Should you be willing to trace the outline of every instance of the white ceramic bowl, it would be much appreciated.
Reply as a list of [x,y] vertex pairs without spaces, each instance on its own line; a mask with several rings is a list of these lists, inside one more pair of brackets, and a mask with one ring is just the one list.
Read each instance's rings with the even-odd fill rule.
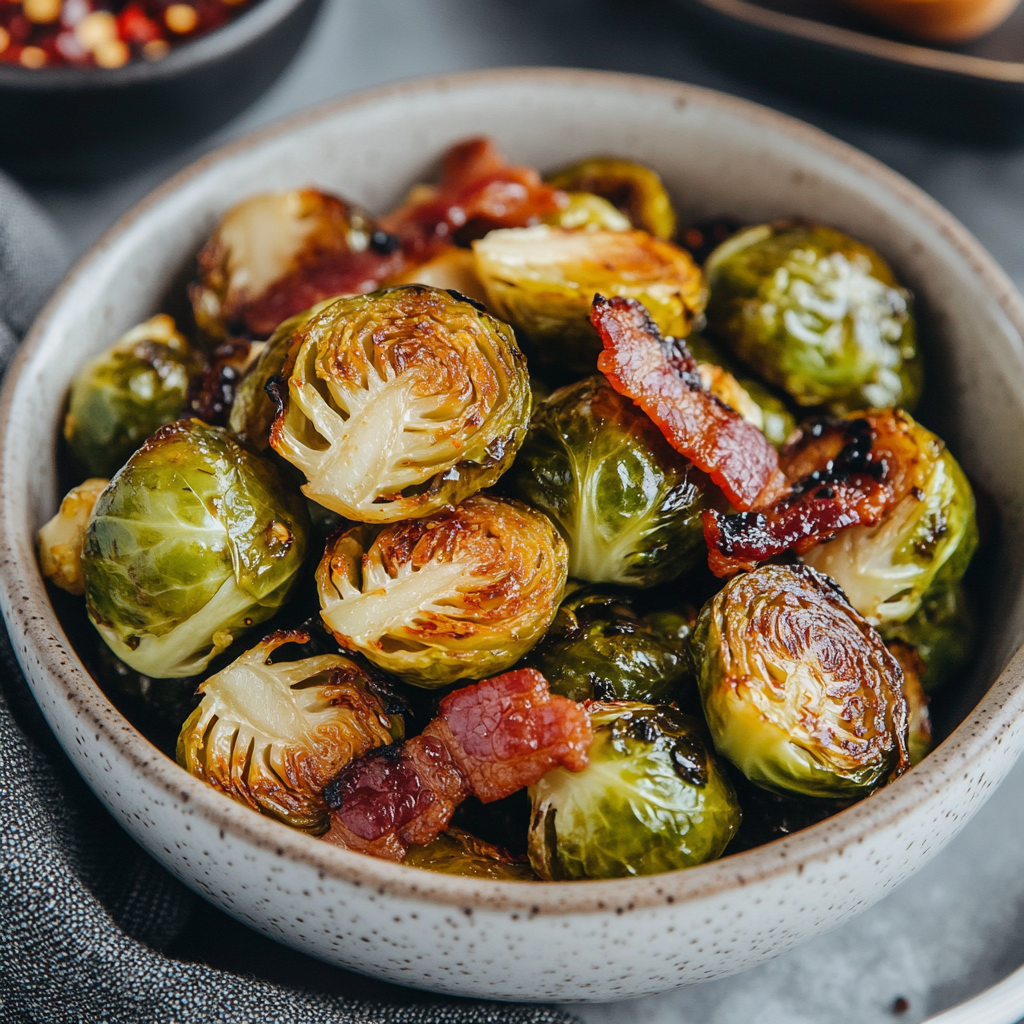
[[[23,666],[44,713],[79,770],[125,828],[175,875],[226,911],[272,937],[322,959],[405,984],[460,994],[527,1000],[602,1000],[657,991],[741,970],[849,917],[905,878],[958,831],[1014,763],[1024,744],[1022,657],[1011,660],[1024,634],[1024,348],[1024,304],[1008,280],[965,230],[919,190],[866,156],[800,123],[748,103],[678,83],[599,73],[518,69],[394,86],[350,99],[218,152],[171,181],[118,224],[82,261],[38,321],[7,381],[3,395],[0,512],[0,600]],[[972,474],[992,493],[1003,515],[1003,541],[982,657],[972,679],[961,681],[963,722],[921,766],[871,798],[810,829],[755,850],[687,871],[637,879],[580,883],[497,883],[430,874],[333,848],[234,804],[174,766],[122,718],[88,677],[57,621],[35,565],[33,535],[56,508],[54,449],[63,397],[77,368],[129,326],[155,312],[224,209],[250,192],[309,184],[340,192],[378,211],[391,206],[409,184],[430,174],[448,143],[476,132],[491,133],[510,157],[545,169],[595,152],[627,155],[654,165],[664,176],[684,218],[729,214],[752,222],[792,214],[835,224],[879,247],[919,296],[934,423]]]

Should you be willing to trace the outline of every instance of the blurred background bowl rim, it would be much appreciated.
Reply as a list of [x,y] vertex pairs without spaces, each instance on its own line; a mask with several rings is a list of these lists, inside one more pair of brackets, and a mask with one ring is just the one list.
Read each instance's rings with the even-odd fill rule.
[[[947,780],[963,777],[963,770],[1024,714],[1024,644],[1011,656],[975,706],[939,747],[911,772],[862,801],[816,824],[778,840],[698,866],[657,875],[567,882],[502,882],[439,874],[340,849],[241,806],[184,771],[148,741],[110,702],[79,660],[44,589],[37,565],[19,566],[19,523],[5,501],[0,516],[0,575],[11,632],[19,630],[27,646],[22,653],[33,658],[70,703],[106,736],[117,753],[172,800],[258,848],[273,851],[283,860],[301,862],[342,883],[371,887],[382,895],[491,911],[523,911],[532,916],[636,911],[701,900],[786,874],[802,874],[807,864],[837,856],[869,834],[882,831],[936,795]],[[7,448],[14,393],[32,385],[26,371],[70,288],[143,216],[221,162],[345,112],[409,94],[445,94],[467,88],[510,81],[602,87],[667,98],[680,105],[695,101],[711,112],[720,108],[743,120],[757,122],[868,178],[873,187],[889,191],[911,206],[957,250],[989,300],[999,308],[1019,337],[1024,337],[1024,299],[996,261],[957,219],[928,194],[880,161],[817,128],[758,103],[713,89],[652,76],[567,68],[513,67],[418,78],[365,90],[288,117],[215,150],[186,167],[144,197],[83,254],[35,322],[6,376],[0,398],[0,460]],[[42,589],[44,601],[34,604],[33,587]]]
[[87,88],[95,90],[114,90],[141,84],[175,79],[245,48],[249,44],[263,37],[287,18],[291,13],[312,0],[257,0],[252,6],[244,9],[231,21],[207,33],[174,46],[166,56],[156,60],[134,59],[119,68],[54,66],[30,69],[0,61],[0,91],[11,89],[27,92],[74,92]]
[[[1011,85],[1024,85],[1024,61],[1011,61],[977,56],[921,42],[903,41],[772,9],[748,0],[683,0],[750,28],[755,28],[785,37],[795,38],[829,49],[839,49],[891,63],[949,75],[989,81]],[[990,31],[997,32],[1001,26],[996,26]]]

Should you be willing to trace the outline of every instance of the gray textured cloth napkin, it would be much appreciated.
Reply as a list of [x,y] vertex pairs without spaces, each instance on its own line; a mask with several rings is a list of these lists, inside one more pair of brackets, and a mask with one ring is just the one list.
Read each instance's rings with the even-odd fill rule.
[[[79,779],[42,719],[18,667],[5,631],[0,627],[0,932],[0,1024],[66,1024],[103,1021],[120,1024],[197,1024],[201,1022],[321,1024],[572,1024],[572,1017],[548,1008],[437,999],[371,983],[298,956],[231,923],[204,905],[129,839]],[[20,337],[66,268],[65,250],[54,227],[15,184],[0,174],[0,372],[6,367]],[[237,974],[190,960],[204,958],[187,941],[191,932],[210,932],[212,921],[238,950],[226,960],[239,966]],[[296,974],[307,987],[301,991],[287,986]],[[193,953],[188,959],[160,951]],[[281,983],[260,980],[261,973]]]

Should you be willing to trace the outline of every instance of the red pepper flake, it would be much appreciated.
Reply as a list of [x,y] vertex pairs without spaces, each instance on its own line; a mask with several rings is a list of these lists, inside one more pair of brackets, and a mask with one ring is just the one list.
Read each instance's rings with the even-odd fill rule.
[[136,59],[156,60],[166,56],[172,47],[223,26],[252,4],[250,0],[196,0],[169,3],[165,0],[0,0],[0,63],[15,64],[30,68],[61,66],[116,68]]

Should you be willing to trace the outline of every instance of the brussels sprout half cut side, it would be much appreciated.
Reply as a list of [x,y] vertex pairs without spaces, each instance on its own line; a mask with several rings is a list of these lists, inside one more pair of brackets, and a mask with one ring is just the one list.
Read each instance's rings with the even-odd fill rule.
[[487,292],[489,309],[512,325],[529,343],[530,362],[576,376],[594,372],[601,343],[588,317],[595,294],[633,298],[643,302],[664,336],[686,336],[705,307],[706,291],[701,273],[686,250],[641,231],[569,230],[539,224],[534,227],[498,230],[473,243],[478,272]]
[[565,586],[568,560],[565,543],[545,515],[516,501],[478,495],[430,516],[380,528],[357,526],[331,539],[316,574],[323,620],[344,648],[362,653],[378,667],[413,685],[429,688],[443,687],[460,679],[483,679],[508,669],[542,637],[554,617]]
[[765,565],[734,578],[702,608],[690,641],[702,704],[715,747],[754,783],[784,795],[845,798],[863,796],[909,768],[907,749],[908,716],[900,667],[877,633],[848,603],[834,582],[807,566]]
[[371,750],[404,739],[403,717],[390,713],[389,701],[380,694],[366,671],[350,659],[339,655],[323,655],[292,662],[270,662],[275,650],[288,643],[307,643],[309,635],[299,631],[274,633],[199,686],[202,701],[184,724],[177,743],[177,760],[186,770],[237,801],[317,836],[329,829],[329,814],[321,791],[346,764]]
[[510,328],[458,294],[424,286],[409,285],[336,300],[307,321],[271,434],[271,446],[305,475],[304,494],[320,504],[355,521],[382,523],[428,515],[496,482],[511,463],[525,436],[530,413],[530,388],[526,364]]
[[701,512],[707,503],[708,478],[674,450],[648,416],[628,399],[618,394],[602,376],[594,376],[556,391],[535,410],[526,439],[509,476],[509,485],[517,496],[544,512],[558,525],[569,546],[569,575],[582,581],[648,587],[674,578],[699,562],[704,551]]
[[[267,338],[281,321],[301,311],[313,301],[326,297],[313,281],[303,282],[301,273],[328,259],[337,262],[327,295],[362,289],[344,286],[358,283],[360,276],[348,283],[339,271],[347,258],[368,253],[373,225],[363,210],[337,197],[314,189],[298,189],[248,196],[227,211],[198,255],[198,280],[188,289],[197,326],[216,341],[236,334]],[[364,280],[371,268],[359,265]]]
[[193,420],[182,420],[159,429],[128,462],[99,497],[89,521],[82,560],[88,615],[112,651],[135,671],[157,678],[188,676],[202,672],[213,657],[248,629],[270,617],[288,599],[306,555],[309,520],[303,498],[285,485],[273,464],[245,448],[228,431]]
[[785,390],[799,406],[825,406],[838,415],[859,408],[901,406],[912,410],[921,389],[921,371],[917,350],[915,322],[909,293],[898,285],[890,268],[876,251],[836,230],[821,226],[784,223],[747,228],[716,248],[704,266],[711,294],[707,310],[709,329],[767,381]]
[[739,828],[741,813],[733,787],[704,740],[700,721],[669,707],[630,702],[588,703],[594,734],[587,768],[577,774],[557,767],[528,789],[533,808],[529,838],[529,857],[536,873],[548,880],[600,879],[653,874],[694,866],[719,857]]

